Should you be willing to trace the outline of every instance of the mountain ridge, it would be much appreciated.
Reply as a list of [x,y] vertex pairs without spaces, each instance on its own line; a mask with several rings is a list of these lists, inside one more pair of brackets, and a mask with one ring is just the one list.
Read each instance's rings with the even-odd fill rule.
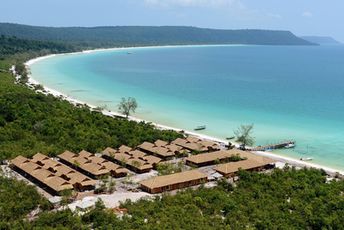
[[0,23],[0,35],[13,36],[24,39],[47,41],[69,42],[79,44],[85,46],[98,47],[121,46],[161,45],[205,44],[241,44],[264,45],[316,45],[296,36],[291,31],[250,29],[234,30],[214,29],[185,26],[108,26],[86,27],[54,27],[36,26],[8,23]]

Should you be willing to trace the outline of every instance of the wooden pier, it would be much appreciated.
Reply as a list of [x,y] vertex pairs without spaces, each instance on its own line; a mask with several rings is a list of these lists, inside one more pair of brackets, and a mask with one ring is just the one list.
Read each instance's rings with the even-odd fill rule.
[[264,151],[278,149],[284,148],[288,146],[289,145],[295,145],[295,141],[289,140],[287,141],[285,141],[274,144],[269,144],[269,145],[253,147],[251,150],[252,151]]

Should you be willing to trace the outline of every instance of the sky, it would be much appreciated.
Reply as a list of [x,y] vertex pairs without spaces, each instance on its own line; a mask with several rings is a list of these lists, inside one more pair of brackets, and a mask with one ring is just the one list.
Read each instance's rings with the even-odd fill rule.
[[0,22],[8,22],[33,25],[48,26],[106,26],[129,25],[151,25],[155,26],[166,25],[178,25],[225,29],[262,29],[289,30],[299,36],[306,35],[331,36],[340,41],[344,42],[344,31],[341,26],[344,21],[344,0],[1,0],[0,9]]

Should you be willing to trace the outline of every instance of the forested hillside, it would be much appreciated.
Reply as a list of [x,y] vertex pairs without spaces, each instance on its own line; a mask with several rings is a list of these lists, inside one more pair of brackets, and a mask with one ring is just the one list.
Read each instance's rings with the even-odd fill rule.
[[75,47],[74,49],[71,45],[62,44],[62,43],[51,42],[43,41],[45,42],[31,40],[19,39],[15,37],[11,37],[2,35],[0,37],[0,59],[2,59],[8,56],[20,53],[35,52],[49,53],[53,53],[70,52],[75,51]]
[[10,229],[12,222],[23,223],[23,218],[33,210],[39,207],[43,210],[48,210],[51,206],[49,202],[39,194],[34,186],[28,186],[25,182],[12,179],[5,178],[0,175],[0,229]]
[[[49,212],[44,212],[34,221],[30,223],[19,218],[27,213],[27,209],[14,214],[15,218],[0,216],[0,228],[5,229],[121,229],[145,229],[149,230],[172,229],[199,230],[220,229],[287,229],[344,229],[343,221],[344,211],[344,181],[334,181],[327,183],[324,174],[318,170],[296,170],[287,168],[283,170],[276,170],[270,175],[244,172],[240,173],[240,180],[235,187],[223,181],[219,183],[219,186],[211,189],[203,188],[196,190],[187,190],[174,196],[164,195],[153,200],[142,200],[135,203],[127,202],[121,206],[128,209],[128,215],[120,219],[110,210],[106,210],[102,204],[98,203],[95,209],[83,216],[76,215],[69,211]],[[3,205],[8,205],[9,201],[18,197],[18,193],[8,193],[8,200],[1,196]],[[21,200],[28,202],[33,195],[20,193],[22,195]],[[41,201],[37,197],[29,203],[32,207],[37,206]],[[21,208],[20,203],[15,208]]]
[[4,23],[0,23],[0,35],[15,36],[19,38],[27,39],[51,41],[62,41],[75,44],[80,47],[99,47],[122,46],[162,45],[191,44],[249,44],[272,45],[311,45],[313,44],[300,38],[288,31],[254,30],[225,30],[207,29],[192,27],[164,26],[162,27],[140,26],[95,27],[43,27]]

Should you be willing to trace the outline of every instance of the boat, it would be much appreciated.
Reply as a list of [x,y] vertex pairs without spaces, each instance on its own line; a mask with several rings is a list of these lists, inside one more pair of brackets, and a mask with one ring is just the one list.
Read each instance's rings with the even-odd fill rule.
[[200,125],[202,126],[197,126],[197,127],[193,129],[196,131],[205,130],[206,128],[206,126],[204,125]]
[[235,139],[235,136],[231,136],[233,137],[226,137],[226,140],[230,140]]
[[290,143],[285,146],[284,147],[284,148],[288,149],[296,147],[295,146],[295,144],[294,143]]
[[303,158],[305,157],[301,157],[300,160],[303,161],[311,161],[314,159],[310,157]]

